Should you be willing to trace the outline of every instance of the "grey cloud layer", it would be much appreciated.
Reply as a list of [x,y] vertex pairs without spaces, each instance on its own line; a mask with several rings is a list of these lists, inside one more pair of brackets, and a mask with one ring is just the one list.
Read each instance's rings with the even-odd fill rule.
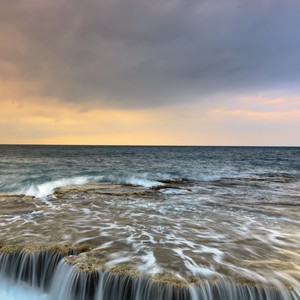
[[0,7],[0,75],[2,80],[19,79],[29,81],[37,84],[36,96],[52,96],[67,101],[88,101],[99,104],[126,107],[145,107],[158,105],[163,102],[184,101],[209,95],[213,93],[234,92],[271,89],[280,85],[296,85],[300,80],[300,36],[298,32],[300,27],[300,4],[298,0],[279,1],[255,0],[251,1],[235,0],[146,0],[67,0],[63,1],[39,0],[12,0],[1,2]]

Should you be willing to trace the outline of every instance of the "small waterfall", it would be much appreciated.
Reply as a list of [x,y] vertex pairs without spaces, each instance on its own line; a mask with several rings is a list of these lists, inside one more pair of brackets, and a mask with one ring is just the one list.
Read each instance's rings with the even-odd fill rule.
[[92,272],[88,272],[78,271],[72,266],[62,260],[58,265],[54,275],[53,280],[50,291],[51,299],[60,300],[74,299],[79,300],[93,300],[95,297],[95,293],[96,289],[99,279],[99,272],[96,271]]
[[204,280],[202,284],[193,284],[185,286],[177,285],[173,285],[157,282],[153,282],[146,278],[136,278],[128,276],[120,276],[102,272],[101,276],[99,276],[99,284],[97,292],[95,296],[95,300],[150,300],[154,299],[159,300],[275,300],[300,299],[299,295],[295,297],[289,291],[268,287],[249,285],[236,284],[228,281],[220,281],[215,283]]
[[59,253],[51,251],[42,251],[38,253],[29,254],[21,251],[11,253],[4,253],[0,254],[0,277],[5,278],[17,283],[22,283],[26,282],[30,286],[39,288],[47,293],[50,300],[300,300],[300,291],[298,286],[291,290],[279,285],[270,287],[257,284],[239,284],[224,280],[213,282],[204,279],[201,284],[179,285],[153,281],[145,277],[134,277],[127,275],[118,275],[111,272],[102,270],[90,272],[84,271],[79,271],[73,266],[69,264],[63,259],[66,255],[76,253]]
[[203,280],[202,284],[180,285],[173,285],[160,282],[153,282],[146,277],[134,277],[127,275],[118,275],[107,271],[101,270],[97,272],[79,272],[72,266],[63,261],[58,266],[51,289],[51,299],[64,300],[68,299],[85,300],[184,300],[300,300],[300,295],[298,290],[289,290],[279,287],[265,287],[259,284],[255,285],[251,284],[236,284],[226,280],[213,283],[207,280]]
[[59,262],[66,256],[72,253],[63,253],[55,252],[48,250],[35,253],[27,253],[22,251],[18,251],[10,253],[0,253],[0,277],[3,277],[17,283],[22,283],[24,282],[33,287],[37,287],[42,289],[46,291],[49,289],[55,270]]
[[97,272],[79,272],[72,266],[63,261],[58,266],[50,291],[51,299],[62,300],[70,299],[83,300],[157,300],[192,300],[189,288],[184,286],[169,285],[161,283],[152,282],[145,277],[137,278],[126,275],[119,275],[106,271],[101,270]]

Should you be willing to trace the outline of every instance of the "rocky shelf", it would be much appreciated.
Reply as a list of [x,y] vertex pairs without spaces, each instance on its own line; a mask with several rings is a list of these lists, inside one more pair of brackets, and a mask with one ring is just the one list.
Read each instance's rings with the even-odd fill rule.
[[[269,252],[273,249],[259,240],[240,237],[231,238],[235,234],[227,228],[229,239],[228,244],[213,237],[195,234],[205,232],[209,229],[189,220],[191,208],[181,212],[182,220],[176,221],[176,211],[167,211],[168,204],[161,187],[150,189],[136,186],[102,183],[79,186],[71,186],[56,189],[52,196],[44,199],[37,199],[31,196],[0,194],[0,275],[16,282],[23,282],[42,289],[49,293],[52,299],[60,300],[74,299],[83,300],[110,299],[117,300],[164,299],[168,300],[233,299],[300,299],[298,251],[292,257],[290,251]],[[183,189],[189,197],[194,192],[188,181],[183,180],[176,182],[165,182],[165,189],[179,190],[172,199],[179,208],[184,199],[180,193]],[[215,230],[216,236],[224,233],[225,229],[209,221],[212,216],[206,215],[208,226]],[[285,274],[283,278],[272,277],[269,271],[274,269]],[[262,260],[256,260],[257,254],[250,256],[256,251],[261,255]]]

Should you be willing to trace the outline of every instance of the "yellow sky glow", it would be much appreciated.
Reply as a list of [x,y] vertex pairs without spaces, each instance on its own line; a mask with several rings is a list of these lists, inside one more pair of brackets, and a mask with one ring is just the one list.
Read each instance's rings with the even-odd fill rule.
[[[0,123],[0,143],[35,144],[81,144],[104,145],[211,145],[258,144],[259,140],[269,144],[276,144],[276,135],[273,134],[274,126],[277,127],[276,132],[285,136],[284,142],[292,144],[293,139],[297,141],[298,137],[289,130],[300,125],[300,108],[295,107],[295,99],[290,100],[293,107],[289,109],[288,100],[252,98],[252,100],[239,98],[227,105],[219,106],[217,104],[205,105],[201,102],[190,103],[186,105],[181,104],[167,107],[151,109],[111,109],[113,108],[83,110],[80,106],[76,106],[53,99],[35,99],[25,102],[14,100],[1,100]],[[266,102],[273,105],[270,109],[260,111],[256,108],[262,108]],[[245,102],[241,106],[241,101]]]

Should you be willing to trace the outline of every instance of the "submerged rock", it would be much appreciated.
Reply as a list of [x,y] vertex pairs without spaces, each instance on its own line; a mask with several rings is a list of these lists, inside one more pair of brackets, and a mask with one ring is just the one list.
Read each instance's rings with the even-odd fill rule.
[[4,194],[0,194],[0,199],[1,215],[13,215],[30,213],[36,209],[36,201],[35,197],[31,196],[20,195]]
[[[162,187],[150,189],[128,185],[101,183],[78,186],[70,186],[56,189],[54,195],[45,199],[37,199],[33,197],[21,195],[0,195],[0,275],[19,281],[24,281],[53,292],[53,299],[115,300],[164,299],[169,300],[230,299],[299,299],[300,266],[299,236],[293,233],[298,229],[298,225],[293,219],[300,215],[297,207],[291,212],[282,207],[281,211],[274,210],[272,218],[266,219],[265,212],[271,208],[246,204],[241,211],[236,204],[232,205],[226,200],[220,201],[205,200],[202,187],[194,186],[192,182],[181,180],[178,181],[166,181]],[[164,189],[176,189],[189,192],[187,194],[176,194],[166,195],[162,193]]]

